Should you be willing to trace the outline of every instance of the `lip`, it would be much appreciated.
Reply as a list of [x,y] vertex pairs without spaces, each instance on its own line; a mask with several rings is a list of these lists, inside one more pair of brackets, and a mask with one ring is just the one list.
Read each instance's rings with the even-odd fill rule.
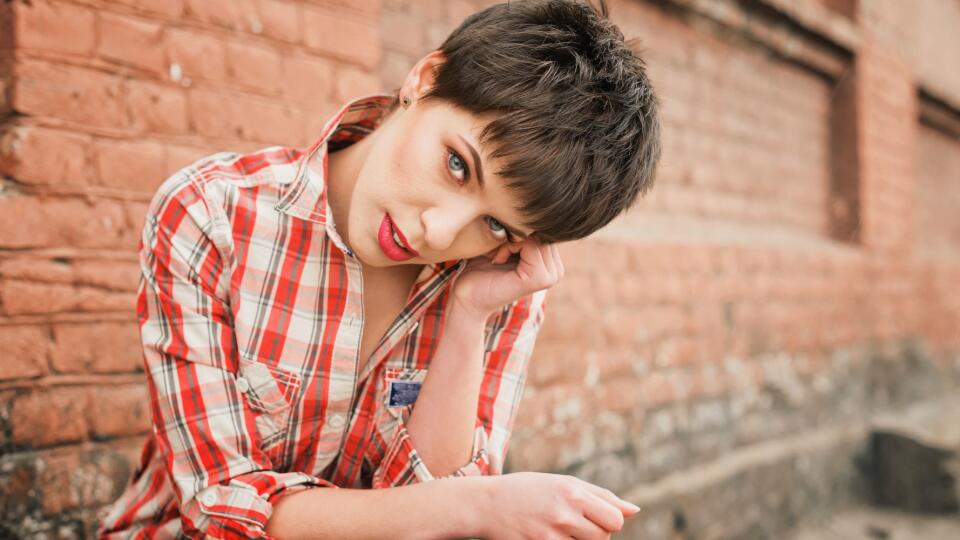
[[[378,242],[385,255],[392,260],[401,262],[420,255],[414,249],[410,248],[408,243],[402,232],[396,226],[388,214],[384,214],[378,233]],[[392,237],[395,230],[403,245],[402,247],[397,245]]]
[[404,235],[402,231],[390,217],[388,213],[387,216],[390,221],[394,231],[396,232],[402,243],[404,248],[415,256],[419,256],[420,255],[415,249],[411,247],[408,241]]

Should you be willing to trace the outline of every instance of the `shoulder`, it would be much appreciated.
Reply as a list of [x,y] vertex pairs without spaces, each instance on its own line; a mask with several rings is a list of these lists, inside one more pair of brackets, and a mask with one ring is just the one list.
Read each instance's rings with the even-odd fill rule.
[[221,152],[206,156],[184,167],[173,174],[162,183],[155,194],[148,210],[148,218],[152,216],[159,220],[172,219],[179,209],[186,210],[187,216],[199,222],[205,222],[215,218],[222,210],[255,191],[265,191],[267,196],[277,196],[284,186],[290,183],[295,176],[302,154],[298,149],[275,146],[244,154],[236,152]]

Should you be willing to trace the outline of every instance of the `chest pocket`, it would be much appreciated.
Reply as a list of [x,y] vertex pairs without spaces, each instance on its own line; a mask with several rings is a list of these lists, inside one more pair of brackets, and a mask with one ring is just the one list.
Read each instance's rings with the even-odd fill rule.
[[386,368],[383,381],[383,386],[380,393],[382,405],[390,416],[407,420],[417,399],[421,387],[427,376],[428,369]]
[[241,360],[236,384],[245,397],[251,409],[258,413],[255,420],[257,431],[261,438],[260,447],[267,450],[283,440],[289,428],[290,414],[291,408],[298,398],[301,384],[301,379],[297,374],[256,361]]

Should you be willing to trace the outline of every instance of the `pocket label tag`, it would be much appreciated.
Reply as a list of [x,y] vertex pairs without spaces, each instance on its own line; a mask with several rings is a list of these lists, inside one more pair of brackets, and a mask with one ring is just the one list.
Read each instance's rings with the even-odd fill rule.
[[388,400],[387,407],[398,407],[410,405],[415,403],[421,387],[421,382],[402,380],[389,380],[389,387]]

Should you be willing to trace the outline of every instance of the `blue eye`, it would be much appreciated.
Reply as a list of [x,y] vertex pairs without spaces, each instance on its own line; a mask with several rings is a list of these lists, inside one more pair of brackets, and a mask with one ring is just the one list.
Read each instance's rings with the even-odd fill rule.
[[468,176],[469,171],[465,161],[459,154],[451,149],[448,149],[447,156],[447,168],[451,171],[461,184],[465,181]]
[[488,216],[485,219],[490,229],[494,234],[495,236],[504,238],[510,241],[510,236],[506,230],[506,227],[496,219]]

